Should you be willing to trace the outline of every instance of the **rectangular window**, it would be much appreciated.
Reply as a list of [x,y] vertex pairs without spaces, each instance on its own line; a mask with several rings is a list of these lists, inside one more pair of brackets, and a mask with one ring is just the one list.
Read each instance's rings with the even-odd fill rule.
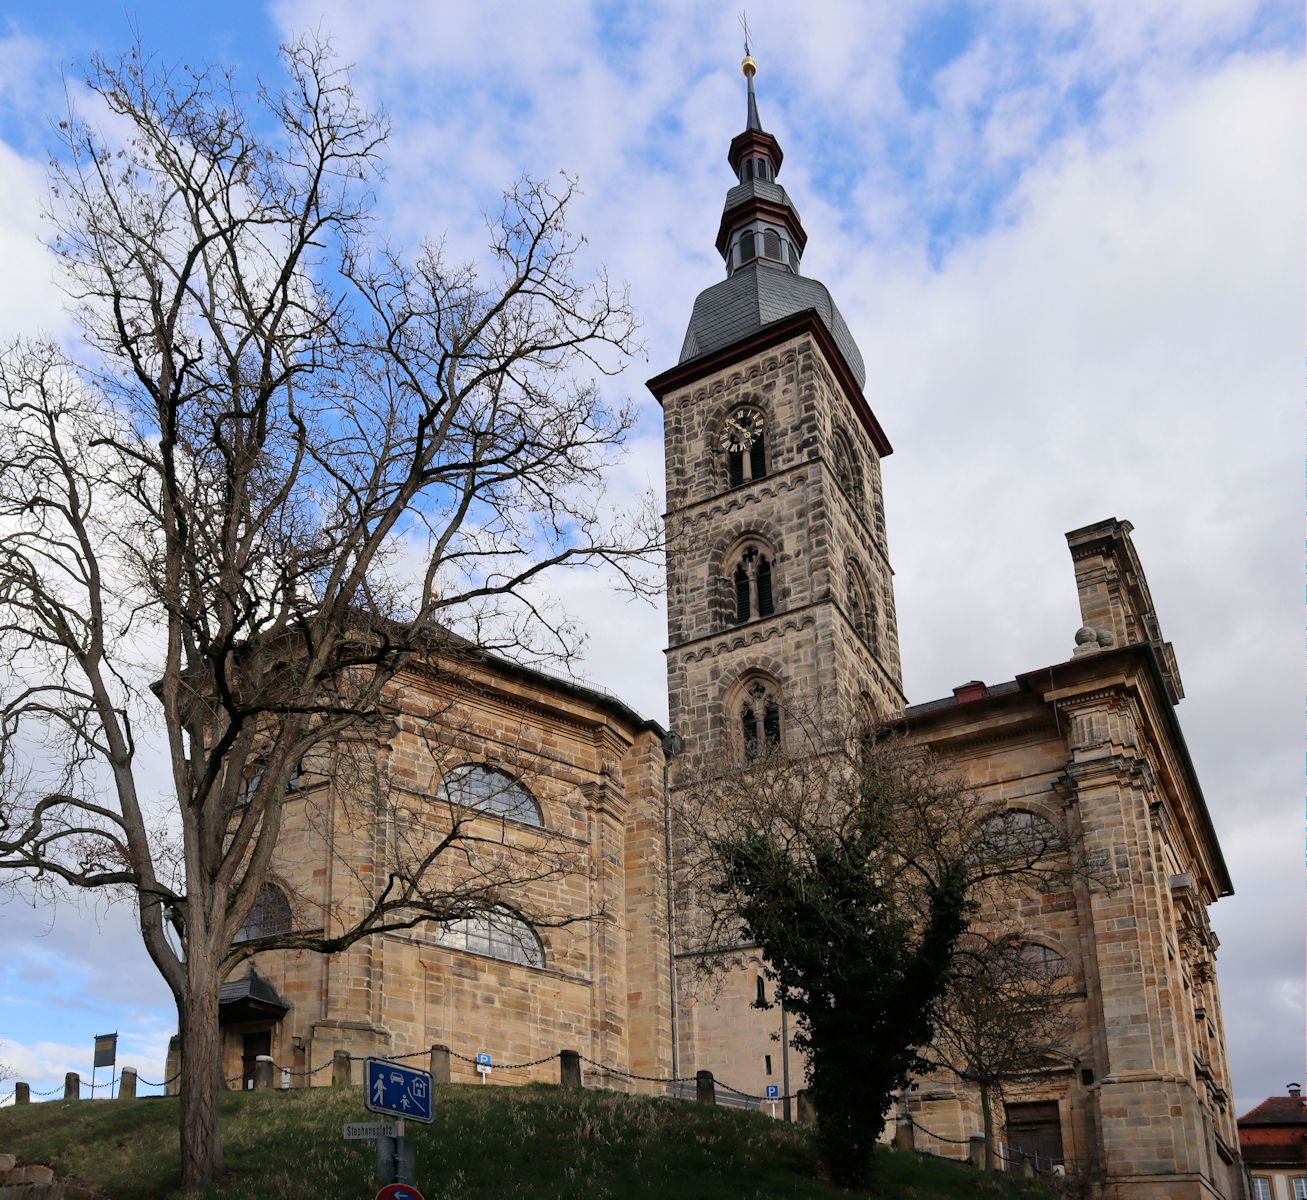
[[1253,1200],[1272,1200],[1271,1181],[1265,1177],[1253,1177],[1252,1181],[1253,1185]]
[[769,1077],[772,1073],[772,1060],[770,1055],[765,1055],[765,1074]]
[[1307,1177],[1294,1177],[1291,1182],[1292,1186],[1293,1200],[1307,1200]]

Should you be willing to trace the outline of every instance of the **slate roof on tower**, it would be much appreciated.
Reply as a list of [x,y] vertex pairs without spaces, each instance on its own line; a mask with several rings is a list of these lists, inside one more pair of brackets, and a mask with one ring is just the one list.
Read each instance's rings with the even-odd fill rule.
[[[761,128],[753,82],[757,64],[747,56],[742,67],[749,85],[746,129],[731,141],[728,160],[740,181],[728,191],[716,244],[727,263],[728,278],[704,290],[696,299],[679,360],[682,365],[750,337],[774,323],[803,312],[814,312],[826,328],[860,389],[866,385],[863,358],[827,287],[818,281],[799,274],[798,268],[807,239],[798,214],[785,189],[774,181],[783,157],[775,137]],[[775,254],[767,253],[762,239],[774,236]]]

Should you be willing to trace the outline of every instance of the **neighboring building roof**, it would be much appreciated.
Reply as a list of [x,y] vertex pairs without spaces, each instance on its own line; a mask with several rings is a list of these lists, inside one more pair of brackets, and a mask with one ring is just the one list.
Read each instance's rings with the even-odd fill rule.
[[747,338],[775,322],[809,309],[815,312],[830,333],[859,388],[865,387],[865,366],[859,350],[827,287],[818,281],[792,273],[779,264],[760,261],[738,269],[726,279],[702,291],[696,299],[679,361],[681,365]]
[[1300,1094],[1291,1092],[1287,1095],[1270,1097],[1256,1106],[1237,1120],[1240,1126],[1256,1126],[1281,1125],[1302,1126],[1307,1132],[1307,1109]]

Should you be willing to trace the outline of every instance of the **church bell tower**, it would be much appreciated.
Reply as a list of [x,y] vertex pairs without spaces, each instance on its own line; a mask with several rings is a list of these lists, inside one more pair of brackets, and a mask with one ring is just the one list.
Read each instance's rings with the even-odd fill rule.
[[783,155],[777,139],[762,128],[754,87],[756,63],[746,52],[747,121],[729,147],[728,160],[736,181],[728,190],[716,240],[727,277],[700,293],[694,305],[678,364],[648,382],[664,410],[667,500],[668,678],[671,728],[683,742],[682,770],[696,770],[695,764],[746,761],[770,744],[787,744],[800,719],[813,729],[835,730],[854,716],[886,716],[904,707],[892,579],[886,539],[880,464],[892,449],[864,394],[865,368],[858,347],[825,285],[800,273],[807,237],[796,207],[778,179]]

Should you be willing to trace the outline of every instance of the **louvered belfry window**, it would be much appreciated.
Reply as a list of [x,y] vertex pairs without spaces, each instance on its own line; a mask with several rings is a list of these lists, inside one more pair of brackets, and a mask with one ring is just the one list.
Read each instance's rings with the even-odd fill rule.
[[743,561],[737,566],[734,576],[735,608],[736,624],[742,624],[750,620],[750,581],[746,565]]
[[765,558],[759,557],[756,573],[758,608],[758,616],[763,617],[771,615],[774,611],[772,588],[772,575],[770,562]]

